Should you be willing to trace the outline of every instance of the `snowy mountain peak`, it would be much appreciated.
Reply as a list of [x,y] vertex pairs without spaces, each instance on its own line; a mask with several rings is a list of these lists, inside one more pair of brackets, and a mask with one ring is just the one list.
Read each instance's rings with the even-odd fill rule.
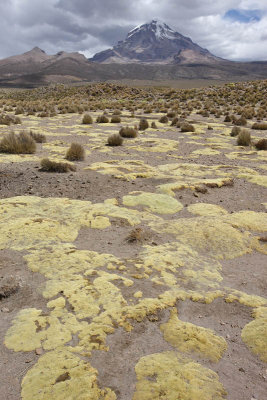
[[174,39],[175,37],[175,33],[167,24],[162,21],[153,19],[151,22],[141,25],[140,25],[131,30],[128,34],[126,40],[137,34],[144,33],[149,34],[153,34],[157,40],[166,38],[169,39]]
[[101,63],[144,63],[167,64],[192,63],[205,63],[216,62],[216,57],[196,44],[189,38],[184,36],[170,28],[167,24],[162,21],[154,18],[152,21],[138,26],[131,30],[126,37],[126,39],[121,41],[111,49],[106,50],[96,54],[90,61]]

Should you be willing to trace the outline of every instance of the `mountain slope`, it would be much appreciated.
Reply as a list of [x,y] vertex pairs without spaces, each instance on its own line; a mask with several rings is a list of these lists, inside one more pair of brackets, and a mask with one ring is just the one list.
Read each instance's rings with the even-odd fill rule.
[[[77,53],[67,53],[63,51],[60,52],[55,55],[47,55],[44,51],[37,47],[32,48],[34,49],[20,55],[9,57],[0,61],[0,78],[7,78],[16,75],[22,75],[41,72],[46,68],[54,66],[62,63],[62,64],[66,63],[66,60],[72,60],[72,62],[87,63],[87,59],[81,54]],[[60,64],[59,69],[60,71]]]
[[120,42],[111,49],[106,50],[96,54],[90,61],[101,63],[124,63],[175,64],[198,63],[217,63],[220,59],[212,54],[207,50],[202,48],[196,44],[189,38],[184,36],[179,33],[174,31],[166,24],[157,20],[152,20],[151,22],[142,25],[135,28],[129,32],[125,40]]

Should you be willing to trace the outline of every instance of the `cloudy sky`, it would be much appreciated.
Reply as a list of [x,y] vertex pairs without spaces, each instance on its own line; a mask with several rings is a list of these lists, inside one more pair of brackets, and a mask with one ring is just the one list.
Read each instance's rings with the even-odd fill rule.
[[128,31],[137,25],[156,19],[160,19],[168,24],[171,28],[189,37],[195,42],[218,56],[233,60],[267,60],[267,0],[137,0],[133,1],[123,0],[0,0],[0,58],[22,53],[36,46],[40,47],[49,54],[54,54],[61,50],[70,51],[78,51],[89,57],[116,44],[118,40],[124,39]]

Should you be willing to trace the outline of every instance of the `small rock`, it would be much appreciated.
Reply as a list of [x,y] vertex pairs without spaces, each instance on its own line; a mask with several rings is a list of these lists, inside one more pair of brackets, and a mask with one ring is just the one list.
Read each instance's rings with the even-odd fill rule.
[[43,349],[42,348],[39,348],[35,349],[35,354],[38,355],[42,355],[43,353]]
[[227,339],[230,339],[230,335],[228,333],[226,336]]
[[1,310],[2,312],[7,313],[10,311],[7,307],[3,307]]
[[238,371],[245,373],[245,371],[242,367],[238,369],[240,370]]
[[193,194],[195,197],[199,197],[197,193],[195,192]]

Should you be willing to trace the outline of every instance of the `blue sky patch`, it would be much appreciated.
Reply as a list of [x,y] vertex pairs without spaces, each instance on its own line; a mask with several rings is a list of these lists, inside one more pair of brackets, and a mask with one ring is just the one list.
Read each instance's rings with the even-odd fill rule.
[[224,18],[226,19],[230,19],[233,21],[237,21],[242,23],[257,22],[261,20],[262,13],[261,10],[256,10],[258,9],[253,10],[237,9],[230,9],[225,13]]

